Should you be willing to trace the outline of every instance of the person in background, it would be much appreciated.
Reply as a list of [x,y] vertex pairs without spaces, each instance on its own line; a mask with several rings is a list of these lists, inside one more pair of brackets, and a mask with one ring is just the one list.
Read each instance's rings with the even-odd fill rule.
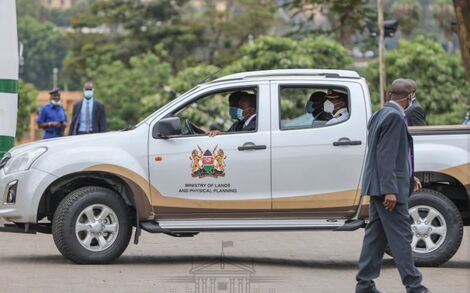
[[462,124],[465,125],[470,125],[470,104],[468,105],[467,106],[467,113],[465,118]]
[[408,126],[425,126],[427,125],[426,120],[426,114],[424,108],[421,106],[416,97],[417,86],[415,81],[411,79],[409,79],[405,80],[409,83],[412,89],[412,101],[411,103],[405,111],[406,117],[408,121]]
[[50,102],[42,107],[40,111],[39,116],[37,120],[38,126],[45,131],[43,138],[44,139],[60,137],[64,136],[64,129],[66,125],[67,121],[67,117],[65,112],[61,104],[60,90],[57,88],[49,91],[50,97]]
[[86,82],[83,89],[84,97],[81,101],[75,103],[73,107],[72,120],[69,133],[71,135],[79,135],[84,134],[106,132],[106,117],[105,108],[103,104],[95,99],[94,98],[94,88],[92,82]]
[[313,118],[313,123],[326,123],[326,121],[329,121],[333,117],[331,113],[328,113],[324,111],[324,104],[326,100],[326,93],[319,91],[312,93],[310,97],[305,106],[305,108],[306,112],[312,114]]
[[325,96],[326,100],[324,104],[324,111],[333,115],[333,118],[327,121],[325,125],[333,125],[345,121],[349,118],[349,113],[347,105],[347,101],[348,99],[346,94],[332,90],[328,90],[328,94]]

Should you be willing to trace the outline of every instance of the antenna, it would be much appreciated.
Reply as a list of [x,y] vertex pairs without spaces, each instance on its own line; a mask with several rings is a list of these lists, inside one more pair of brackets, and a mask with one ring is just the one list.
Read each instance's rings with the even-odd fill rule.
[[199,84],[205,83],[206,82],[222,70],[223,69],[220,69],[218,70],[213,73],[209,75],[198,83]]

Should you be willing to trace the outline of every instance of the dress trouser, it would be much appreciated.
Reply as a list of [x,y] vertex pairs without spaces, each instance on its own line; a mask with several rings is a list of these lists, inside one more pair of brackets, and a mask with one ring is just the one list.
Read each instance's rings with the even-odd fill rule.
[[411,246],[412,236],[409,213],[407,204],[401,204],[397,203],[395,208],[391,211],[386,210],[384,205],[382,196],[371,196],[369,211],[369,222],[365,230],[363,245],[359,261],[359,270],[356,277],[357,281],[356,292],[366,292],[375,286],[373,279],[377,278],[380,274],[380,270],[385,250],[388,244],[391,249],[395,264],[399,271],[403,285],[407,287],[407,292],[418,292],[426,287],[421,285],[422,278],[421,274],[414,265]]

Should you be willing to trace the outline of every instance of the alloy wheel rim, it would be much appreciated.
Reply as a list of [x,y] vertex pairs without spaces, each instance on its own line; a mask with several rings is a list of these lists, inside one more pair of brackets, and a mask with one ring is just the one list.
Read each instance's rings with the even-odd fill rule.
[[414,253],[429,253],[439,248],[445,240],[447,233],[447,227],[446,222],[442,214],[436,209],[432,207],[423,205],[418,205],[409,209],[409,213],[413,220],[411,227],[413,233],[413,237],[411,245]]
[[94,204],[83,209],[76,220],[75,229],[75,233],[78,241],[83,247],[90,251],[97,252],[104,251],[112,245],[116,239],[119,232],[119,221],[115,212],[108,206],[101,204]]

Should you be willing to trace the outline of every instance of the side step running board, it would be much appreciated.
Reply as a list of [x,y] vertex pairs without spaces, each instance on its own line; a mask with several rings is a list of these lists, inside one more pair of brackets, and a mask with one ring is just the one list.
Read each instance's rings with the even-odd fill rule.
[[157,222],[153,221],[146,221],[144,222],[140,222],[139,224],[141,228],[142,229],[150,233],[162,233],[175,237],[194,237],[192,236],[199,234],[197,233],[181,233],[169,231],[161,227]]
[[334,231],[352,231],[365,227],[365,222],[366,221],[357,219],[358,220],[352,220],[348,221],[342,226],[335,229]]

